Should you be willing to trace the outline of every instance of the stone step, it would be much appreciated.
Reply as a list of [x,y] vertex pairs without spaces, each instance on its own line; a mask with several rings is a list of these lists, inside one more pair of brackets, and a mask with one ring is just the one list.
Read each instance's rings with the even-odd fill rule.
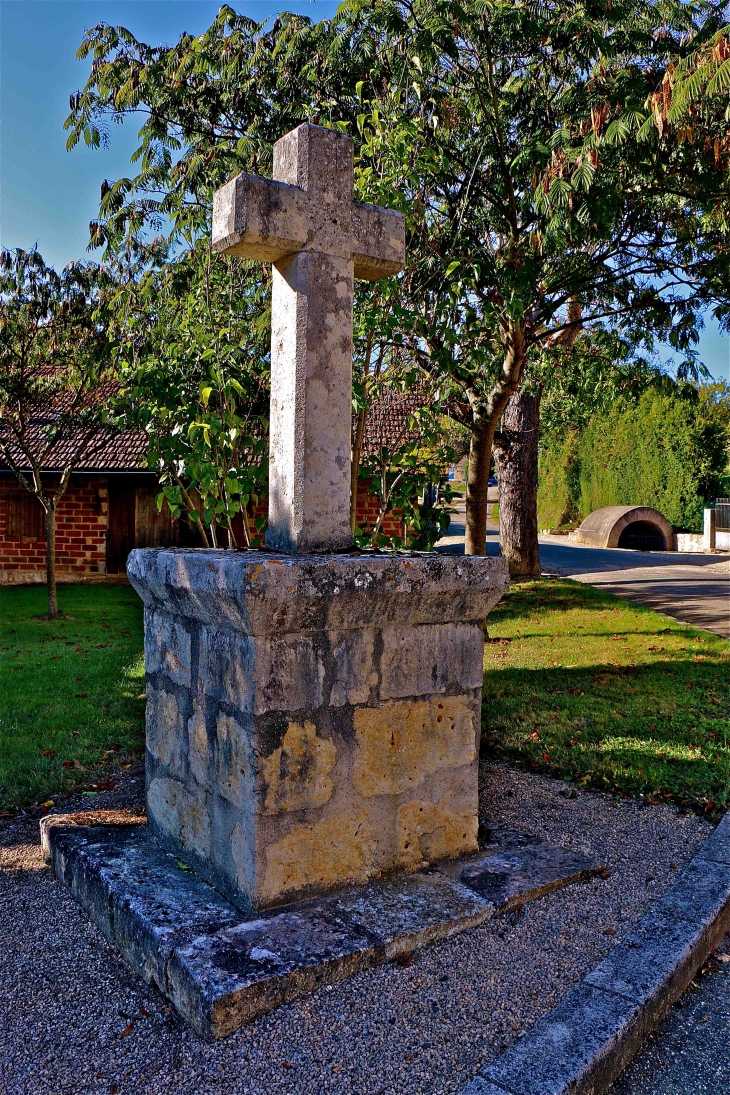
[[278,1005],[314,989],[472,927],[561,886],[589,877],[601,869],[585,858],[536,840],[505,838],[504,846],[494,843],[482,853],[426,871],[397,877],[246,916],[176,858],[162,850],[143,826],[93,826],[78,824],[79,819],[54,815],[41,822],[44,851],[58,879],[65,884],[126,961],[148,981],[155,984],[203,1038],[221,1038]]

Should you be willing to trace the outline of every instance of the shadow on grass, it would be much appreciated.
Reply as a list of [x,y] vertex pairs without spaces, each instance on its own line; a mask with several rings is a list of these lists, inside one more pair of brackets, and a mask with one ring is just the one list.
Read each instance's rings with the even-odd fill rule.
[[486,673],[483,700],[482,740],[487,752],[530,768],[617,793],[666,799],[712,811],[727,808],[730,784],[730,727],[726,687],[717,666],[662,661],[648,666],[621,667],[604,665],[575,669],[550,669],[502,668]]
[[611,792],[669,801],[715,814],[730,805],[730,671],[728,643],[719,637],[670,620],[648,608],[574,582],[563,580],[525,584],[512,588],[490,617],[483,696],[483,750],[514,763]]

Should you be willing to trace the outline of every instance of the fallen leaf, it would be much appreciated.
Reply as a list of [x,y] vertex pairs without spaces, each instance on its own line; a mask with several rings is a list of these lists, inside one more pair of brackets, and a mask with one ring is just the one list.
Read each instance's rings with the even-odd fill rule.
[[54,757],[57,755],[55,751],[51,749],[45,749],[41,752],[41,756],[46,757]]
[[42,807],[45,808],[49,808],[55,805],[55,804],[54,800],[47,800],[46,802],[42,803]]
[[730,954],[720,953],[716,953],[715,957],[720,961],[724,963],[730,962]]
[[139,1010],[139,1014],[143,1017],[150,1017],[150,1012],[144,1008],[141,1007]]
[[606,880],[611,877],[611,872],[608,870],[604,870],[600,873],[600,877],[605,880]]
[[394,960],[395,964],[401,967],[407,967],[411,965],[414,959],[414,953],[411,951],[406,951],[396,956]]
[[614,936],[617,932],[613,929],[606,929],[608,930],[604,930],[603,934],[607,936]]
[[544,753],[542,757],[544,763],[548,764],[551,763],[551,758],[549,753]]
[[293,1068],[293,1064],[286,1062],[282,1062],[282,1068],[286,1070],[289,1070]]
[[675,870],[676,870],[678,865],[675,863],[670,863],[670,869]]
[[125,1037],[132,1033],[134,1027],[134,1023],[130,1022],[121,1033],[121,1037]]

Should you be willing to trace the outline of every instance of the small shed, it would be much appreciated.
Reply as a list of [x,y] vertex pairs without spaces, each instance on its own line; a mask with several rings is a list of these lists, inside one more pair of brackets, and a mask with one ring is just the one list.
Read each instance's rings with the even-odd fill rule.
[[609,506],[593,511],[582,523],[577,531],[577,542],[601,548],[623,548],[650,551],[676,551],[676,536],[673,526],[655,509],[642,506]]

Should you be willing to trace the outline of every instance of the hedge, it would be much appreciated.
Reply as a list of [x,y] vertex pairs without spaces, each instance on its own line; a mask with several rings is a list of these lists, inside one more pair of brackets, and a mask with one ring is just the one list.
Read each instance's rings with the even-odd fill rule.
[[608,505],[644,505],[657,509],[677,528],[702,531],[702,510],[707,500],[716,496],[727,460],[727,426],[705,402],[650,388],[633,405],[617,404],[609,413],[595,416],[579,438],[575,433],[561,438],[551,438],[541,447],[538,516],[540,527],[558,527],[580,521],[593,511]]

